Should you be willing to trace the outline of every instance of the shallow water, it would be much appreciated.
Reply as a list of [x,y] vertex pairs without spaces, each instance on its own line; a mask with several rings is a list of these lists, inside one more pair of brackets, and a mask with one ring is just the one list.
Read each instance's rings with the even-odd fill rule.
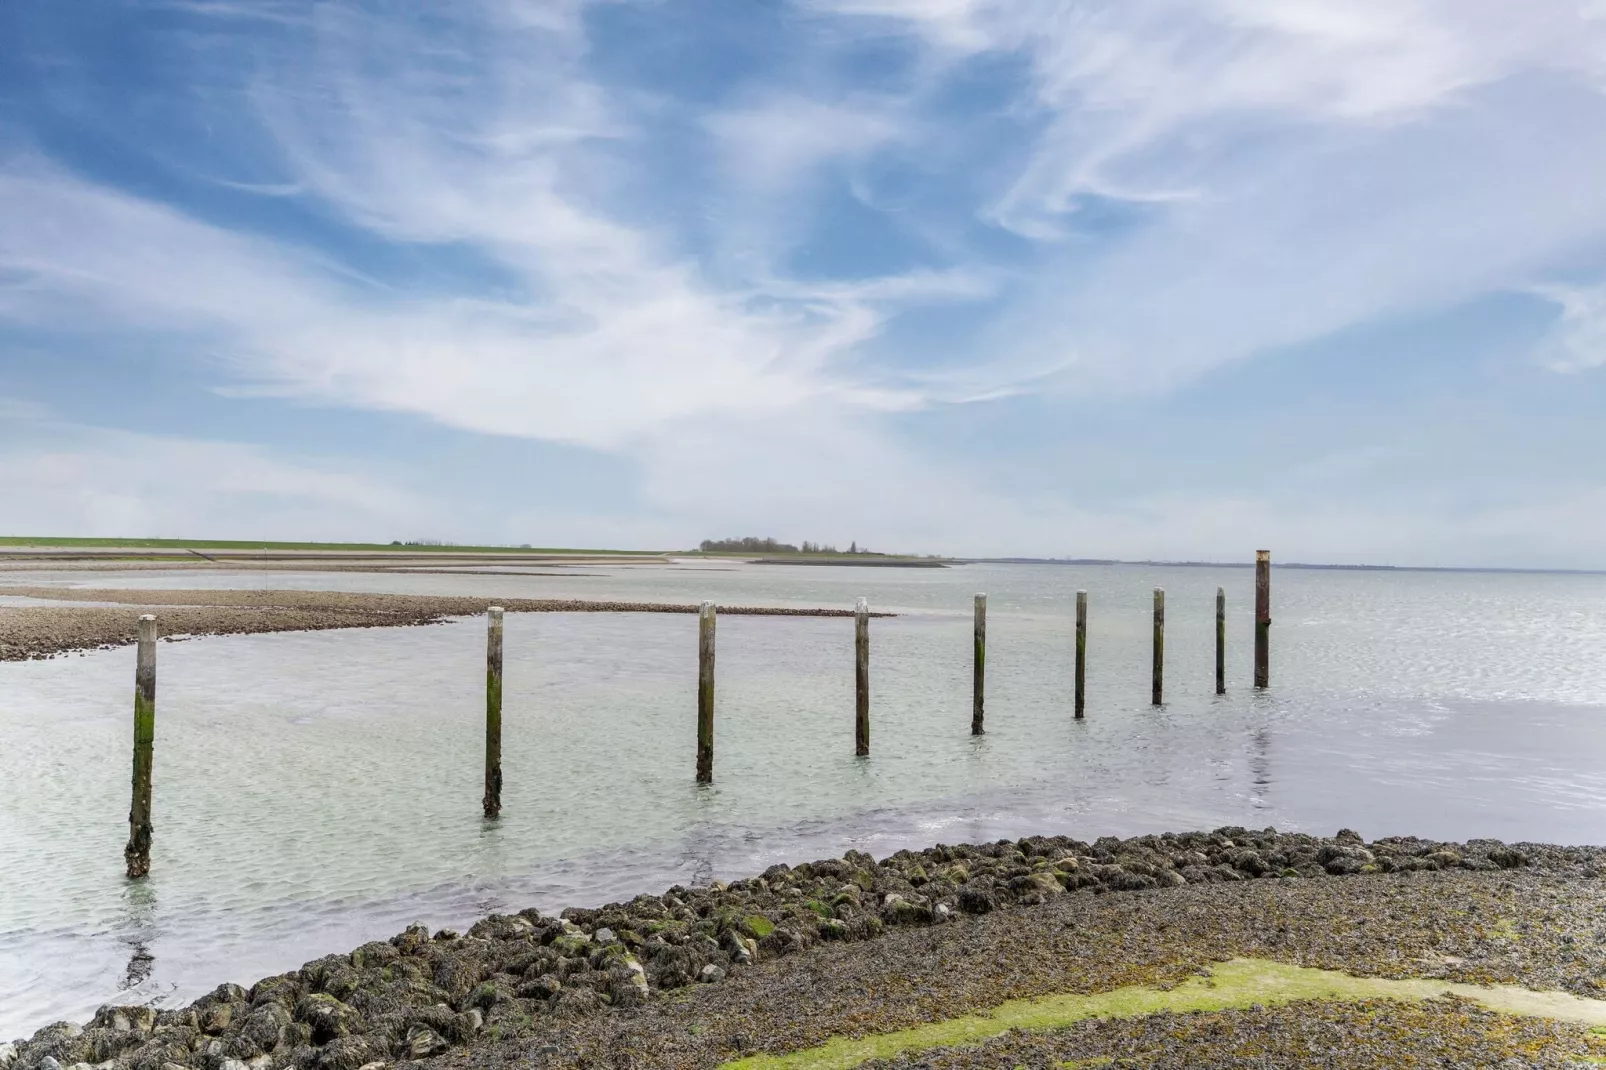
[[[1606,577],[1291,571],[1274,573],[1273,690],[1249,690],[1250,569],[977,565],[941,570],[634,565],[551,577],[183,572],[11,575],[8,582],[157,588],[250,587],[847,606],[860,594],[901,616],[872,622],[873,756],[852,757],[852,621],[836,619],[720,617],[716,785],[693,785],[696,617],[647,614],[517,614],[507,617],[503,820],[480,819],[484,624],[479,618],[430,627],[208,638],[160,645],[153,878],[135,886],[123,880],[133,650],[0,665],[0,863],[0,1038],[87,1013],[109,999],[187,1000],[227,979],[244,983],[421,921],[461,926],[487,910],[592,902],[760,869],[771,861],[1041,832],[1094,836],[1237,824],[1323,831],[1606,843]],[[970,595],[989,592],[988,734],[970,737]],[[1076,588],[1090,591],[1088,720],[1070,719],[1070,617]],[[1167,587],[1167,705],[1148,705],[1149,615],[1154,585]],[[1213,605],[1218,583],[1229,595],[1229,695],[1213,695]]]

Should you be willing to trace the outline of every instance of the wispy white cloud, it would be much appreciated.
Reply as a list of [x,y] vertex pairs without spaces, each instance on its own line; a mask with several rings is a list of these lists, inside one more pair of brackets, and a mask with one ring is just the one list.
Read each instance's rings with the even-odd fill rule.
[[1536,294],[1554,303],[1558,310],[1558,317],[1540,348],[1538,356],[1542,364],[1557,372],[1572,373],[1584,371],[1606,365],[1606,287],[1552,286],[1534,288]]
[[0,529],[12,534],[73,534],[115,536],[297,537],[328,529],[337,537],[369,539],[390,531],[412,531],[430,513],[422,500],[375,477],[327,465],[277,457],[259,447],[233,442],[108,430],[61,421],[39,405],[0,406]]
[[[934,462],[887,414],[1026,393],[1092,395],[1172,388],[1228,362],[1353,327],[1542,284],[1606,237],[1606,18],[1569,0],[1358,0],[1354,3],[1145,0],[797,0],[834,33],[798,36],[799,48],[834,48],[871,30],[910,36],[920,53],[903,80],[882,70],[869,88],[826,54],[802,76],[756,71],[723,95],[677,98],[673,86],[641,86],[605,63],[583,0],[474,0],[417,17],[402,6],[295,5],[285,34],[242,69],[243,125],[267,134],[250,148],[229,189],[292,205],[336,233],[322,246],[306,227],[295,242],[91,181],[34,155],[0,164],[0,318],[44,329],[151,332],[208,367],[220,390],[412,414],[461,429],[571,443],[630,456],[640,468],[656,531],[718,519],[734,529],[835,514],[866,536],[928,549],[1062,549],[1068,537],[1118,553],[1170,553],[1154,526],[1179,523],[1196,535],[1291,522],[1240,501],[1225,513],[1194,499],[1077,505],[1002,493],[986,473]],[[814,240],[885,252],[822,206],[889,162],[930,196],[899,218],[869,195],[859,203],[909,243],[872,273],[837,254],[802,276],[792,260]],[[1574,371],[1599,363],[1599,295],[1547,289],[1563,310],[1547,363]],[[339,250],[354,242],[452,266],[452,280],[402,281]],[[945,111],[979,69],[1019,73],[987,87],[1014,93],[980,118]],[[913,337],[888,332],[899,316],[973,301],[981,310]],[[188,3],[223,26],[250,17],[249,4]],[[687,139],[667,161],[654,156],[665,119]],[[704,182],[678,201],[661,187]],[[1000,127],[1021,135],[1000,151]]]

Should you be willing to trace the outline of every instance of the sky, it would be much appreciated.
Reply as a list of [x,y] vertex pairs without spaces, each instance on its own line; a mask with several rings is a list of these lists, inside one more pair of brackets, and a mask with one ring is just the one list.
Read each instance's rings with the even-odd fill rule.
[[0,534],[493,543],[665,549],[747,534],[921,553],[1238,560],[1268,546],[1283,561],[1606,569],[1606,0],[467,0],[8,0],[0,6]]

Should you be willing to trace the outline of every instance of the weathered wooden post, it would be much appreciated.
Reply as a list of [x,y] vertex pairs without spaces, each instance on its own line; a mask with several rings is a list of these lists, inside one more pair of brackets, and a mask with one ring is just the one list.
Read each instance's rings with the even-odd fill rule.
[[1165,609],[1165,596],[1163,588],[1156,587],[1154,591],[1153,613],[1152,676],[1151,700],[1153,705],[1161,705],[1163,701],[1164,629]]
[[503,673],[503,607],[493,606],[487,608],[488,627],[487,644],[485,763],[483,809],[485,818],[497,818],[501,810],[502,771],[501,766],[501,728]]
[[1087,637],[1087,591],[1079,590],[1076,597],[1075,654],[1075,676],[1074,695],[1075,719],[1084,719],[1085,709],[1086,641]]
[[714,602],[705,600],[701,603],[699,613],[699,666],[697,735],[696,782],[711,783],[713,778],[716,632],[716,608]]
[[126,874],[130,879],[148,876],[153,829],[151,819],[154,728],[155,720],[156,647],[157,628],[155,615],[143,615],[139,618],[134,711],[134,739],[132,773],[132,798],[129,816],[130,836],[125,849]]
[[1226,693],[1225,670],[1226,621],[1224,588],[1219,586],[1216,594],[1215,647],[1215,668],[1216,694],[1221,695]]
[[987,596],[983,593],[977,593],[974,600],[973,649],[973,716],[971,728],[972,735],[984,734],[986,619]]
[[856,687],[855,748],[856,756],[868,756],[870,747],[869,645],[869,608],[866,598],[858,598],[855,611],[855,665]]
[[1255,604],[1256,623],[1254,657],[1254,688],[1264,689],[1269,686],[1269,632],[1271,624],[1270,605],[1270,550],[1258,550],[1256,555]]

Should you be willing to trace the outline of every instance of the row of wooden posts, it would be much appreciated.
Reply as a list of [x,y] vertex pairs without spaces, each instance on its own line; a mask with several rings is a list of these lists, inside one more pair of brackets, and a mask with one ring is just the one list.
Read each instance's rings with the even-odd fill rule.
[[[130,837],[124,852],[128,877],[138,878],[149,874],[152,834],[151,811],[155,707],[156,617],[146,614],[139,619],[135,703],[132,802],[129,817]],[[486,819],[500,816],[502,783],[501,752],[504,608],[495,605],[487,609],[486,707],[483,810]],[[713,780],[715,691],[716,606],[705,600],[699,610],[696,782],[709,783]],[[858,598],[855,610],[855,754],[862,757],[870,754],[869,611],[867,599]],[[1263,689],[1269,685],[1270,551],[1256,551],[1254,687]],[[977,593],[974,603],[972,736],[984,734],[987,595]],[[1076,592],[1074,675],[1074,719],[1084,719],[1088,606],[1087,591]],[[1154,589],[1151,700],[1155,706],[1163,703],[1165,591]],[[1225,694],[1226,599],[1223,587],[1216,591],[1215,644],[1215,693]]]

